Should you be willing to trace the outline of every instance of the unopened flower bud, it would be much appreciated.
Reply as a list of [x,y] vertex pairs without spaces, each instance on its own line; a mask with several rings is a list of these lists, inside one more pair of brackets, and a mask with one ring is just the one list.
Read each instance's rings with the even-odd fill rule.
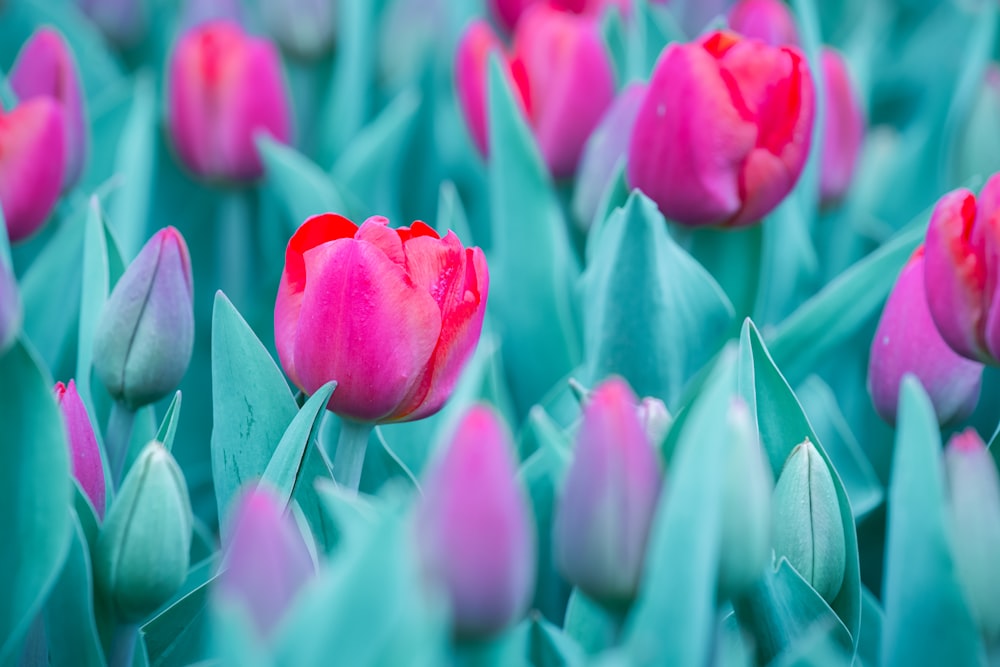
[[55,385],[55,392],[66,428],[72,461],[73,474],[93,505],[98,517],[103,519],[105,513],[106,495],[105,475],[100,451],[90,417],[76,389],[75,382],[71,379],[67,386],[60,382]]
[[646,397],[641,400],[637,409],[639,420],[651,443],[657,448],[662,444],[674,420],[662,400],[654,397]]

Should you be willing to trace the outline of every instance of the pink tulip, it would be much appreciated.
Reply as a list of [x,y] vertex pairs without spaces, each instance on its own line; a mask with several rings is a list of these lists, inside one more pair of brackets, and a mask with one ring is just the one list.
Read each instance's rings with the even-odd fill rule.
[[546,4],[561,11],[600,17],[604,11],[613,6],[626,16],[630,13],[631,0],[489,0],[489,8],[492,15],[503,29],[509,33],[514,31],[522,15],[535,5]]
[[728,14],[728,24],[730,29],[748,38],[755,39],[776,47],[799,44],[797,28],[789,7],[780,0],[741,0],[732,6]]
[[492,410],[484,406],[474,406],[464,417],[444,454],[423,485],[424,494],[417,506],[416,529],[422,562],[429,579],[443,588],[450,601],[457,635],[480,636],[495,634],[520,618],[527,609],[534,588],[535,566],[534,534],[529,504],[517,479],[513,456],[514,446],[506,429]]
[[865,126],[864,116],[852,84],[846,64],[838,52],[824,47],[821,58],[825,90],[825,109],[820,178],[820,191],[822,203],[829,205],[842,198],[848,190],[860,152]]
[[614,72],[596,19],[558,11],[546,5],[539,5],[530,9],[518,23],[510,54],[505,53],[498,38],[484,22],[470,24],[460,43],[456,59],[456,75],[459,99],[469,127],[477,146],[484,155],[488,155],[488,145],[486,84],[488,55],[496,51],[505,61],[508,74],[537,141],[543,160],[557,179],[572,176],[582,153],[585,142],[614,98],[615,88]]
[[749,225],[762,219],[792,190],[808,158],[815,105],[812,78],[804,57],[796,47],[774,47],[727,32],[713,32],[695,43],[669,45],[659,58],[630,139],[627,174],[629,182],[655,201],[666,218],[690,226],[715,225],[729,227]]
[[648,538],[663,481],[660,461],[639,419],[636,396],[622,379],[612,378],[596,388],[584,409],[582,422],[577,433],[574,455],[557,508],[554,526],[555,561],[566,578],[592,598],[613,603],[628,603],[637,593]]
[[63,177],[63,189],[69,189],[78,181],[86,160],[88,136],[84,110],[84,98],[78,70],[73,55],[61,34],[53,28],[44,27],[35,31],[22,48],[11,70],[9,81],[18,98],[23,101],[37,97],[49,97],[58,102],[63,113],[66,159]]
[[57,382],[54,389],[66,429],[71,454],[73,475],[93,505],[98,517],[103,519],[106,505],[106,489],[104,469],[99,448],[91,420],[71,378],[67,385]]
[[931,316],[945,341],[958,353],[968,358],[991,364],[1000,363],[1000,290],[997,286],[1000,275],[1000,174],[994,174],[980,192],[978,203],[974,194],[963,188],[944,195],[938,202],[932,214],[926,237],[926,287]]
[[39,229],[51,213],[57,201],[62,187],[65,157],[65,128],[59,103],[49,97],[39,97],[24,101],[7,114],[0,108],[0,201],[10,240],[16,242],[29,237]]
[[339,382],[327,408],[345,417],[362,422],[410,421],[436,413],[448,398],[462,368],[479,339],[490,282],[485,257],[479,248],[465,248],[451,231],[443,238],[422,222],[391,230],[385,217],[371,217],[359,227],[340,215],[324,214],[307,219],[289,242],[275,307],[275,339],[281,363],[294,384],[310,394],[332,379]]
[[890,425],[895,423],[899,391],[903,376],[909,373],[915,375],[929,395],[940,423],[959,421],[970,414],[978,402],[983,366],[955,354],[938,332],[932,319],[924,286],[925,255],[922,247],[917,250],[903,269],[886,303],[872,343],[868,372],[868,387],[876,410]]
[[266,40],[247,35],[237,24],[227,21],[214,21],[199,25],[181,37],[170,59],[168,79],[168,123],[172,142],[182,162],[196,175],[209,180],[240,181],[254,180],[262,175],[263,167],[254,142],[255,134],[262,132],[281,142],[288,142],[291,133],[289,104],[283,81],[279,56],[273,45]]

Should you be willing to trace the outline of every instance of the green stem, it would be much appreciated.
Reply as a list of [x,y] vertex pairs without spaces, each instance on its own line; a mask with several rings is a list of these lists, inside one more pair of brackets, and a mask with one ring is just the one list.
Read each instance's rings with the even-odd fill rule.
[[135,647],[138,634],[138,625],[126,624],[121,624],[116,627],[113,637],[108,658],[108,667],[129,667],[133,664]]
[[333,463],[333,474],[335,479],[341,487],[354,492],[358,491],[367,445],[374,424],[341,419],[340,430]]
[[242,190],[224,192],[220,205],[215,227],[217,233],[215,247],[218,272],[218,285],[240,312],[246,313],[249,305],[251,271],[250,267],[254,260],[254,249],[251,211],[246,192]]
[[121,485],[135,417],[135,412],[120,400],[115,400],[112,405],[105,436],[105,440],[114,488],[117,490]]

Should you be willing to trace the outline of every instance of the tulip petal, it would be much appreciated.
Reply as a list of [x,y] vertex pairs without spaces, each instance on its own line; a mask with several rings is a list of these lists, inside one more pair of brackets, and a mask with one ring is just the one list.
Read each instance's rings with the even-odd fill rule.
[[364,221],[355,236],[356,240],[369,242],[377,247],[391,260],[406,271],[407,265],[406,256],[403,249],[403,242],[397,231],[388,227],[388,220],[381,216],[373,216]]

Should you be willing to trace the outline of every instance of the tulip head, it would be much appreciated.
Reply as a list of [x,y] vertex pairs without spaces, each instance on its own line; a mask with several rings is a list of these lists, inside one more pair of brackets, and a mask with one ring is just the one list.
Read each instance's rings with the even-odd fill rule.
[[282,76],[279,55],[270,42],[246,34],[237,24],[227,21],[211,21],[193,28],[180,38],[171,56],[168,75],[168,124],[171,140],[183,164],[198,177],[213,181],[245,182],[255,180],[263,174],[263,166],[254,141],[255,134],[262,132],[285,144],[291,136],[289,104]]
[[822,204],[829,205],[841,199],[848,190],[859,155],[864,134],[864,117],[845,62],[838,52],[829,48],[824,48],[820,57],[826,94],[820,172],[820,195]]
[[479,340],[490,282],[485,257],[480,248],[464,248],[452,231],[442,238],[422,221],[396,230],[388,227],[386,218],[371,217],[359,227],[340,215],[326,214],[310,217],[289,240],[275,307],[275,338],[281,364],[294,384],[310,394],[332,379],[339,383],[327,407],[335,413],[359,422],[413,421],[437,412],[448,398],[463,367]]
[[812,77],[805,58],[797,48],[789,46],[777,48],[727,32],[716,31],[693,43],[668,45],[657,62],[630,139],[627,169],[628,182],[655,201],[666,218],[690,226],[714,225],[732,227],[753,224],[763,218],[792,190],[804,167],[810,147],[815,105]]
[[315,574],[315,566],[301,532],[293,519],[281,506],[273,493],[261,486],[248,492],[241,498],[234,515],[224,564],[214,591],[219,601],[225,604],[235,603],[247,611],[257,632],[264,637],[270,637],[302,586]]
[[70,379],[68,386],[59,381],[55,386],[55,393],[62,415],[68,438],[72,462],[73,474],[86,495],[90,500],[99,518],[103,519],[105,513],[106,497],[106,483],[104,469],[100,451],[89,415],[76,389],[74,380]]
[[187,488],[183,475],[173,458],[161,443],[153,441],[147,445],[131,468],[111,506],[98,538],[95,559],[96,582],[111,603],[117,617],[126,623],[136,623],[147,617],[175,594],[187,576],[193,519]]
[[554,520],[554,544],[556,564],[567,580],[592,598],[613,605],[628,605],[637,593],[649,534],[659,497],[663,479],[659,458],[639,420],[635,396],[624,380],[613,378],[594,389],[584,409],[582,422],[577,434],[573,461],[569,468]]
[[789,8],[782,0],[739,0],[730,9],[728,15],[728,25],[730,29],[746,37],[758,40],[775,47],[786,45],[799,45],[799,40],[796,24]]
[[513,453],[514,447],[506,428],[492,410],[484,406],[473,406],[462,419],[450,443],[422,486],[424,494],[418,502],[415,523],[421,561],[429,579],[442,587],[450,601],[456,633],[461,636],[480,637],[496,634],[519,619],[527,609],[534,589],[535,567],[534,529],[528,501],[518,479]]
[[872,343],[868,371],[868,388],[877,412],[890,424],[895,424],[901,381],[908,372],[915,375],[930,397],[939,422],[944,423],[961,420],[970,414],[977,404],[981,385],[982,365],[964,358],[952,351],[935,326],[928,305],[928,294],[925,288],[925,251],[921,246],[904,267],[886,303]]
[[42,226],[55,206],[62,188],[66,145],[63,113],[58,102],[48,97],[36,97],[22,102],[10,112],[0,111],[0,204],[10,240],[15,243],[31,236]]
[[942,337],[954,351],[965,357],[992,364],[1000,364],[1000,290],[997,285],[1000,274],[1000,174],[995,174],[985,184],[978,199],[967,189],[959,189],[942,196],[932,214],[925,241],[926,291],[931,316]]
[[167,227],[156,233],[141,250],[118,281],[105,304],[95,330],[94,345],[94,369],[111,396],[134,409],[161,399],[176,388],[187,369],[192,353],[194,337],[193,292],[190,258],[185,240],[175,228]]
[[78,180],[83,170],[87,152],[87,128],[84,109],[84,98],[78,70],[73,56],[63,36],[54,28],[42,27],[35,31],[22,48],[11,70],[9,80],[12,88],[21,101],[37,97],[48,97],[57,101],[62,110],[65,146],[65,162],[63,176],[63,189],[70,189]]

